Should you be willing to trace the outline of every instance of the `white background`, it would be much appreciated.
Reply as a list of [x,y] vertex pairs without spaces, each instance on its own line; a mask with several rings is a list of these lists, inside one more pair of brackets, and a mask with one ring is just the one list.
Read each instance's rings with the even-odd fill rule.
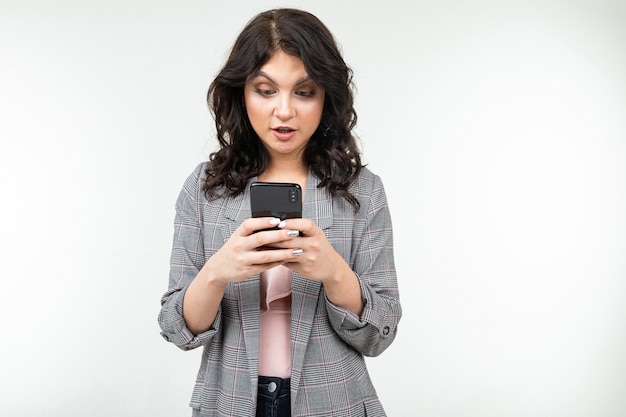
[[621,417],[626,415],[626,11],[624,1],[335,1],[62,1],[0,0],[0,214],[1,264],[0,414],[4,416],[185,416],[201,351],[183,352],[160,338],[157,319],[160,297],[166,289],[175,199],[186,176],[214,148],[212,123],[205,101],[206,90],[241,28],[256,12],[278,6],[304,7],[319,16],[337,37],[355,74],[360,135],[365,162],[385,181],[395,226],[396,260],[404,312],[397,341],[380,357],[367,359],[373,379],[389,416],[479,417]]

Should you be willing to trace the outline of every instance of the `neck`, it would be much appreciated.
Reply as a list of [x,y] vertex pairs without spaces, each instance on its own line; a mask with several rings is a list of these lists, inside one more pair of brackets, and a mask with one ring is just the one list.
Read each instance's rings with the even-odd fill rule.
[[271,182],[291,182],[300,184],[304,191],[305,190],[308,174],[308,166],[300,160],[296,161],[295,160],[287,161],[277,161],[273,160],[265,171],[258,176],[258,181]]

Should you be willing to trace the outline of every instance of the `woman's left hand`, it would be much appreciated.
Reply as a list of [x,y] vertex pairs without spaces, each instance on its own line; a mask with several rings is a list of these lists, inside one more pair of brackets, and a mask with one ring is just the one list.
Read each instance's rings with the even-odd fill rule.
[[288,219],[283,230],[298,230],[302,235],[275,246],[302,252],[290,262],[285,263],[285,266],[295,271],[312,280],[323,281],[337,273],[342,268],[347,266],[344,260],[335,250],[326,237],[324,233],[314,222],[309,219]]
[[339,306],[352,311],[359,316],[362,312],[364,305],[361,295],[360,285],[357,277],[350,267],[328,240],[322,230],[309,219],[287,219],[284,230],[298,230],[302,235],[281,243],[278,247],[291,249],[302,253],[283,265],[299,273],[306,278],[322,282],[329,300]]

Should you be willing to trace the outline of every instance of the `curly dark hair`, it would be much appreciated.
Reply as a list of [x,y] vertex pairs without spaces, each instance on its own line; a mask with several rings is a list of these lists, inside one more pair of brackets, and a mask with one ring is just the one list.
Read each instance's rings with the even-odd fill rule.
[[349,189],[363,167],[355,137],[352,132],[357,120],[354,105],[352,71],[345,63],[333,36],[326,26],[315,16],[305,11],[294,9],[274,9],[259,14],[248,23],[236,40],[227,61],[210,86],[207,95],[207,101],[215,121],[220,149],[210,154],[203,190],[210,200],[224,195],[235,196],[243,192],[249,179],[264,172],[269,162],[269,154],[253,129],[246,113],[244,101],[244,86],[278,50],[301,59],[308,74],[314,82],[325,89],[325,99],[320,124],[309,141],[304,153],[305,161],[313,174],[320,179],[319,187],[326,187],[331,196],[342,196],[358,211],[359,203]]

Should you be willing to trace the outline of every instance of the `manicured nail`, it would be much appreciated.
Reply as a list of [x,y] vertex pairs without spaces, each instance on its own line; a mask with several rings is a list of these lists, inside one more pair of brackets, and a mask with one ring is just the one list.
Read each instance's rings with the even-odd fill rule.
[[293,250],[292,253],[293,256],[298,256],[302,254],[303,252],[303,250],[301,249],[295,249],[297,250]]
[[281,221],[279,218],[273,218],[270,220],[270,224],[273,225],[277,225],[282,222]]
[[286,222],[284,221],[280,221],[277,226],[279,228],[284,228],[286,226]]
[[290,230],[286,232],[289,237],[295,237],[300,235],[300,232],[296,230]]

